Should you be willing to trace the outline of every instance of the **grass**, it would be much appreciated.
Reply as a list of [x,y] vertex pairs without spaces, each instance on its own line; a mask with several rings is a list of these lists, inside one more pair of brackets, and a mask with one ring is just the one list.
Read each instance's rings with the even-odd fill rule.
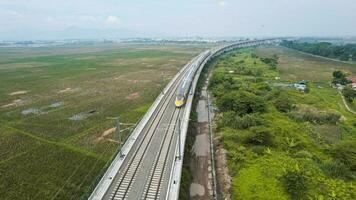
[[[112,134],[99,139],[105,130],[114,127],[115,123],[111,118],[119,115],[122,123],[133,124],[144,114],[161,90],[181,67],[205,47],[200,46],[160,45],[111,44],[85,45],[84,46],[72,45],[53,47],[29,48],[0,48],[0,193],[1,199],[85,199],[93,186],[117,150],[118,144],[110,141]],[[85,119],[74,121],[68,119],[74,115],[84,113]],[[30,109],[40,109],[41,113],[24,115],[23,111]],[[122,125],[127,129],[123,134],[125,138],[130,130],[130,125]],[[24,94],[11,95],[11,93],[25,90]],[[60,102],[59,106],[50,106],[57,102]],[[18,104],[14,105],[8,105],[17,100]]]
[[338,70],[342,70],[347,72],[351,74],[356,74],[356,64],[340,62],[330,60],[301,53],[295,50],[285,48],[281,47],[269,47],[267,48],[258,48],[254,51],[257,55],[262,56],[270,56],[274,54],[278,55],[280,58],[278,67],[282,80],[296,81],[305,79],[310,81],[317,82],[324,82],[328,83],[331,82],[332,72]]
[[[353,146],[356,138],[355,116],[347,111],[340,96],[335,89],[330,87],[333,69],[342,69],[355,74],[356,66],[346,66],[341,63],[305,55],[295,51],[277,47],[262,47],[255,49],[246,49],[228,54],[218,60],[213,72],[213,78],[209,88],[214,95],[216,104],[221,111],[228,102],[222,100],[236,93],[251,93],[263,98],[266,109],[259,112],[246,114],[237,112],[231,116],[231,111],[221,112],[217,115],[218,125],[218,134],[224,147],[227,151],[229,171],[232,177],[232,199],[356,199],[355,189],[356,175],[353,162],[355,149]],[[298,120],[294,117],[297,113],[307,111],[311,116],[320,113],[334,113],[341,118],[335,122],[319,122],[304,120]],[[275,86],[275,83],[293,83],[300,80],[307,80],[310,93],[299,92],[293,88]],[[233,124],[235,118],[226,119],[235,115],[245,116],[252,115],[262,122],[255,124],[251,123],[244,126],[237,126]],[[282,97],[293,105],[289,111],[278,111],[275,100]],[[260,61],[260,57],[271,57],[275,54],[280,58],[276,69]],[[306,190],[298,191],[297,184],[305,186]],[[305,180],[300,184],[293,180]],[[342,161],[342,157],[351,160]],[[245,102],[237,101],[242,106]],[[276,81],[275,77],[282,77]],[[225,75],[225,79],[220,77]]]

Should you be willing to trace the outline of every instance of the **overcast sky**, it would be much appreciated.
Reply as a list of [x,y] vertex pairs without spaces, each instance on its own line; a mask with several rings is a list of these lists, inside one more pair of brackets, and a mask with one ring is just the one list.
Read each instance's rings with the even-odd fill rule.
[[88,37],[110,37],[114,35],[120,37],[126,37],[130,35],[151,36],[275,36],[356,36],[356,0],[350,0],[0,0],[0,40],[17,39],[53,39],[69,37],[83,38]]

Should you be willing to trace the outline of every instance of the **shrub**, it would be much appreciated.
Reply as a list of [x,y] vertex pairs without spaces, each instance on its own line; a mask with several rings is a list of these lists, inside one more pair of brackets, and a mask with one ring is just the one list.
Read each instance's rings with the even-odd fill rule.
[[230,74],[218,73],[214,73],[212,77],[211,78],[209,85],[211,87],[213,87],[219,84],[224,83],[228,83],[233,84],[234,82],[233,78]]
[[246,157],[246,148],[244,146],[240,146],[235,149],[237,150],[230,150],[228,153],[229,158],[236,163],[237,162],[241,162],[245,161]]
[[256,115],[254,114],[248,114],[241,117],[239,116],[234,112],[230,112],[223,113],[222,117],[220,121],[220,126],[225,126],[236,129],[246,129],[250,127],[255,126],[262,125],[264,122],[264,120]]
[[346,87],[342,92],[346,100],[350,103],[354,102],[353,101],[356,97],[356,91],[349,87]]
[[290,138],[291,137],[286,137],[285,139],[285,143],[289,149],[293,150],[294,149],[300,149],[301,147],[301,142],[299,140],[292,137]]
[[278,56],[274,56],[271,58],[260,58],[261,61],[266,64],[272,67],[273,68],[275,68],[277,66],[278,62]]
[[254,82],[256,83],[250,84],[250,86],[245,89],[249,92],[250,92],[258,96],[262,96],[267,94],[270,90],[271,92],[271,88],[268,83],[262,82],[259,80],[255,81]]
[[274,143],[274,139],[273,135],[268,131],[270,130],[264,129],[254,129],[252,133],[245,138],[244,143],[248,144],[261,145],[268,146],[272,146]]
[[255,53],[251,53],[251,57],[254,58],[258,58],[258,57]]
[[340,120],[341,116],[340,114],[328,111],[318,111],[317,109],[309,107],[302,107],[298,109],[298,111],[292,113],[290,116],[297,121],[308,121],[313,123],[322,124],[327,123],[334,124],[338,122]]
[[295,200],[304,199],[306,195],[308,187],[308,183],[306,173],[301,169],[297,166],[293,169],[290,169],[286,171],[284,175],[281,178],[283,183],[286,190],[290,195],[291,199]]
[[343,163],[342,162],[329,160],[329,161],[324,162],[321,166],[321,167],[329,176],[333,178],[346,179],[352,178],[352,173],[351,173],[349,168]]
[[274,105],[278,111],[283,112],[288,112],[293,108],[293,104],[289,98],[287,96],[283,95],[281,96],[280,96],[274,101]]
[[258,155],[264,155],[266,150],[265,151],[265,147],[263,146],[254,146],[252,149],[253,152]]
[[304,150],[300,150],[302,151],[297,151],[299,152],[295,153],[294,157],[297,158],[312,159],[313,159],[313,155],[308,151]]
[[230,93],[226,93],[219,99],[217,99],[217,105],[219,109],[219,110],[224,111],[234,111],[234,106],[235,102],[234,102],[237,97],[237,96],[236,92],[228,92]]
[[356,172],[356,147],[355,149],[356,144],[356,140],[347,140],[349,141],[345,141],[341,142],[334,147],[331,151],[331,153],[336,160],[343,163],[353,171]]
[[247,114],[266,111],[266,104],[263,98],[255,95],[249,92],[241,91],[233,91],[235,92],[230,92],[225,94],[219,99],[217,100],[217,104],[218,108],[222,111],[233,111],[237,113],[241,116]]
[[266,111],[266,104],[263,98],[255,95],[251,93],[247,92],[241,91],[235,100],[235,104],[234,108],[235,112],[239,113],[241,115],[253,113],[258,112],[262,112]]

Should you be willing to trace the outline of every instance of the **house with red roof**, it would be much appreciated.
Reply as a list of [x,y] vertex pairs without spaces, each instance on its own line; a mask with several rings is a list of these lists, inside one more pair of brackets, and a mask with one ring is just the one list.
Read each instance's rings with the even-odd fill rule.
[[356,76],[349,76],[351,77],[347,77],[347,81],[348,80],[352,83],[350,83],[352,88],[355,90],[356,90]]

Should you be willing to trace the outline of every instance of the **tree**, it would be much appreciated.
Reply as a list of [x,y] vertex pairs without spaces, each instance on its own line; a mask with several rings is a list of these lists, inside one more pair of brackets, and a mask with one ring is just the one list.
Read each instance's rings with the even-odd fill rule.
[[346,77],[346,74],[341,71],[337,70],[339,71],[334,71],[333,74],[333,79],[332,83],[334,84],[338,84],[345,85],[349,83],[349,82]]
[[303,43],[295,41],[283,41],[282,44],[284,46],[295,49],[305,52],[325,57],[333,58],[342,60],[347,61],[351,58],[351,59],[355,61],[356,59],[356,44],[336,45],[327,42],[311,43],[307,43],[305,42]]
[[352,61],[356,61],[356,50],[355,50],[352,55],[351,57]]
[[338,70],[339,71],[334,71],[333,73],[333,77],[339,79],[347,77],[346,76],[343,72]]

